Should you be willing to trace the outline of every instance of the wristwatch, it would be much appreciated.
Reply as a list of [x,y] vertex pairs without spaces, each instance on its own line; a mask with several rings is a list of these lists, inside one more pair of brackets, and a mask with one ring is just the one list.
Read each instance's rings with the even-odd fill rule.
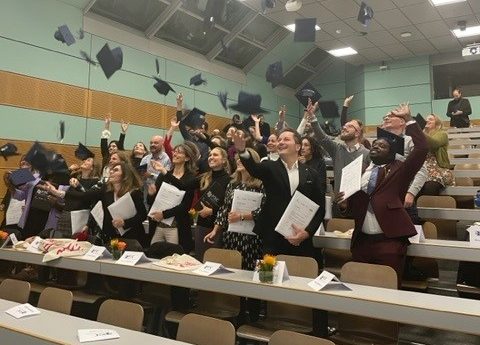
[[240,216],[241,221],[244,221],[245,219],[244,215],[242,213]]

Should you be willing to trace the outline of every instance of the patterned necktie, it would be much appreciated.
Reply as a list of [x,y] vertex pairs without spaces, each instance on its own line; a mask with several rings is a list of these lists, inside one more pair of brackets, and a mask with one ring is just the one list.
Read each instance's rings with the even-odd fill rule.
[[367,188],[367,194],[369,194],[369,195],[375,190],[378,178],[380,167],[381,166],[375,165],[374,166],[372,170],[368,183]]

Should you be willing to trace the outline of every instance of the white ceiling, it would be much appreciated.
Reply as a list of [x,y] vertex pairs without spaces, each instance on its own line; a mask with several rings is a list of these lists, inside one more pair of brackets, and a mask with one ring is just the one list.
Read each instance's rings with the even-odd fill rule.
[[[360,6],[361,0],[303,0],[303,6],[297,13],[287,13],[284,7],[285,0],[277,0],[277,6],[266,14],[267,17],[281,25],[292,24],[297,17],[315,17],[322,30],[317,32],[316,43],[318,47],[327,50],[351,46],[359,52],[358,56],[346,57],[342,59],[353,64],[360,64],[432,54],[459,51],[464,46],[474,42],[475,38],[480,42],[480,37],[458,39],[449,30],[457,27],[457,22],[464,19],[468,26],[480,25],[480,0],[469,0],[465,2],[435,7],[427,0],[366,0],[365,2],[374,9],[374,19],[366,29],[356,19]],[[259,9],[260,0],[245,0],[244,3],[255,9]],[[409,32],[413,35],[408,38],[399,37],[402,32]],[[361,30],[368,33],[364,36],[360,35]]]

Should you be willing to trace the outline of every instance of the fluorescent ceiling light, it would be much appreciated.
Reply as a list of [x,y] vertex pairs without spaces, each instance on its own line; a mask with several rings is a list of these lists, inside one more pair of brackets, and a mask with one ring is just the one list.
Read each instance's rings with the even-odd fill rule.
[[456,29],[450,31],[458,38],[468,37],[480,35],[480,26],[470,26],[472,27],[468,27],[464,30]]
[[432,4],[434,6],[439,6],[451,4],[463,2],[467,1],[465,0],[429,0]]
[[353,55],[358,54],[358,52],[354,49],[350,47],[345,47],[347,48],[342,48],[338,49],[330,50],[327,52],[334,56],[339,57]]
[[[292,32],[295,32],[295,23],[292,24],[286,25],[285,24],[285,28],[286,28]],[[321,29],[319,25],[315,25],[316,32],[317,31],[319,31]]]

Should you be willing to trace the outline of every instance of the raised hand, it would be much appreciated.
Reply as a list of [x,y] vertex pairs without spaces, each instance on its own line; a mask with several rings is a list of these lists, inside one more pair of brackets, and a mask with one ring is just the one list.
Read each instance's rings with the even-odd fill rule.
[[124,135],[127,131],[130,123],[129,122],[125,122],[122,118],[121,120],[121,130],[123,134],[124,132]]
[[352,95],[350,96],[346,98],[345,98],[343,106],[346,107],[350,107],[352,101],[354,97],[354,95]]
[[150,163],[153,169],[161,173],[163,174],[161,175],[165,175],[167,172],[166,168],[163,165],[160,161],[151,160]]
[[259,123],[260,122],[260,118],[255,114],[252,114],[251,117],[255,123]]
[[236,151],[240,153],[244,152],[246,147],[246,140],[242,131],[237,131],[233,134],[232,138]]
[[287,109],[286,105],[282,105],[279,110],[279,119],[281,120],[285,120],[285,116],[286,116]]
[[175,119],[177,118],[172,118],[170,122],[171,126],[173,129],[177,129],[179,126],[180,122]]
[[310,98],[308,100],[307,108],[306,108],[310,118],[310,120],[315,117],[315,114],[318,109],[318,101],[313,104]]
[[111,117],[111,113],[107,113],[109,114],[106,114],[104,119],[105,125],[105,129],[107,129],[107,131],[110,127],[111,122],[112,118]]
[[176,96],[177,110],[181,110],[183,109],[183,105],[184,97],[182,93],[180,93]]
[[407,103],[402,103],[396,108],[392,111],[391,112],[392,115],[403,119],[407,122],[411,120],[412,119],[411,112],[409,104],[409,102],[405,102]]

